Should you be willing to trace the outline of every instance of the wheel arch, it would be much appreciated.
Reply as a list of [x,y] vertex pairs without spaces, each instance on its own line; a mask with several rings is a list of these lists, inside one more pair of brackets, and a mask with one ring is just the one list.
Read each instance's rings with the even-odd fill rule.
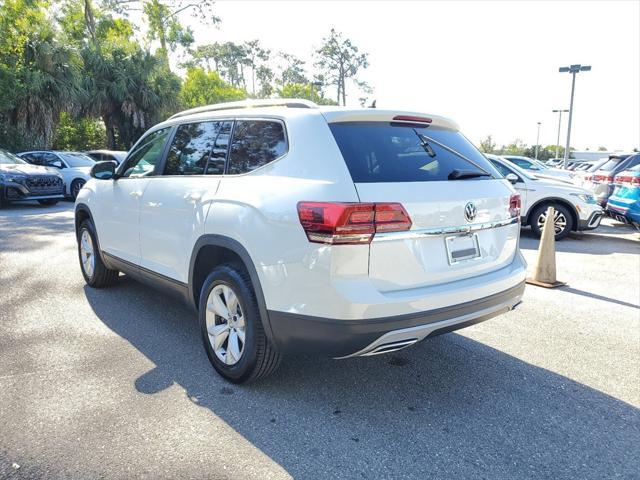
[[250,255],[244,246],[236,240],[226,236],[214,234],[205,234],[197,240],[192,251],[189,267],[188,295],[193,307],[198,311],[200,291],[206,277],[215,266],[226,263],[239,263],[247,272],[251,280],[256,297],[263,327],[268,339],[273,343],[273,337],[264,295],[258,274]]
[[560,197],[546,197],[539,200],[531,206],[528,210],[525,221],[524,225],[530,225],[531,217],[534,211],[540,206],[545,205],[560,204],[568,208],[569,212],[571,213],[573,222],[572,231],[577,231],[579,216],[577,211],[572,203],[567,200]]

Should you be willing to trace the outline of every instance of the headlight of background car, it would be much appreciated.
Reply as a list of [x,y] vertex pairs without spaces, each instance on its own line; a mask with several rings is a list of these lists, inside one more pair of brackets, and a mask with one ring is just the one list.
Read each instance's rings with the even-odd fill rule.
[[14,182],[21,182],[25,180],[27,176],[20,174],[7,173],[4,173],[0,174],[0,179],[1,181]]
[[581,200],[586,203],[591,204],[597,204],[596,200],[594,196],[589,194],[582,194],[572,193],[571,195],[578,197]]

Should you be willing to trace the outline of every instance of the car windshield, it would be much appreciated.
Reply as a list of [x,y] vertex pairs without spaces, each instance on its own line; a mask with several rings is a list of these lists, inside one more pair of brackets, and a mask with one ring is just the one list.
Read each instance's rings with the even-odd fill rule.
[[15,155],[5,150],[0,150],[0,164],[6,164],[10,165],[19,164],[24,164],[28,162],[26,162]]
[[418,124],[407,124],[392,122],[373,122],[342,122],[329,124],[331,130],[353,179],[357,183],[412,182],[457,180],[462,179],[487,179],[500,177],[493,167],[486,159],[462,134],[453,130]]
[[500,164],[502,164],[507,168],[511,170],[518,175],[526,178],[532,180],[536,181],[539,180],[536,176],[529,171],[526,170],[510,162],[504,162]]
[[611,171],[615,169],[618,164],[624,160],[624,159],[617,157],[613,158],[612,158],[605,163],[601,166],[600,166],[599,170],[607,171]]
[[87,166],[91,167],[95,164],[95,160],[85,154],[81,153],[66,152],[62,155],[70,167],[83,167]]
[[550,169],[548,168],[550,167],[541,162],[536,160],[533,160],[533,163],[541,169],[544,170]]

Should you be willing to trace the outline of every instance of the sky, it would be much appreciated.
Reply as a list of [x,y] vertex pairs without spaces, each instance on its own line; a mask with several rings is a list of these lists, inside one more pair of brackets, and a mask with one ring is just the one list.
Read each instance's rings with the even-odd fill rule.
[[[257,38],[265,48],[290,52],[306,60],[309,70],[313,70],[313,52],[333,27],[341,32],[369,55],[370,66],[360,76],[375,89],[370,99],[376,99],[378,108],[403,109],[447,116],[455,120],[467,136],[477,144],[490,133],[499,146],[520,139],[528,145],[536,144],[537,122],[541,122],[540,145],[556,145],[559,118],[550,110],[569,108],[572,75],[558,72],[559,67],[574,64],[592,65],[592,71],[577,74],[571,145],[579,150],[606,147],[610,150],[630,150],[640,146],[640,1],[512,1],[447,1],[339,1],[222,1],[215,3],[215,13],[223,20],[217,29],[202,25],[189,16],[182,19],[194,29],[197,44],[230,41],[241,42]],[[361,94],[352,87],[347,89],[347,104],[357,106]],[[560,144],[565,144],[567,119],[564,115]],[[333,98],[335,91],[326,91]]]

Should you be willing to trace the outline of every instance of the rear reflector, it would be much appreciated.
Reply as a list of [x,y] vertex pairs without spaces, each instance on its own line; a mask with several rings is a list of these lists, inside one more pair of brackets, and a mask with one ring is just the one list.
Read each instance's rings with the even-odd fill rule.
[[347,203],[325,202],[305,202],[298,202],[297,208],[300,222],[310,242],[332,244],[356,244],[369,243],[376,232],[385,232],[402,231],[410,229],[412,223],[405,209],[398,203]]
[[431,118],[416,116],[399,115],[394,117],[393,116],[393,121],[402,121],[406,122],[423,123],[432,123],[432,119]]
[[509,209],[510,214],[511,218],[519,218],[520,216],[521,204],[521,198],[519,194],[512,194],[510,198]]

